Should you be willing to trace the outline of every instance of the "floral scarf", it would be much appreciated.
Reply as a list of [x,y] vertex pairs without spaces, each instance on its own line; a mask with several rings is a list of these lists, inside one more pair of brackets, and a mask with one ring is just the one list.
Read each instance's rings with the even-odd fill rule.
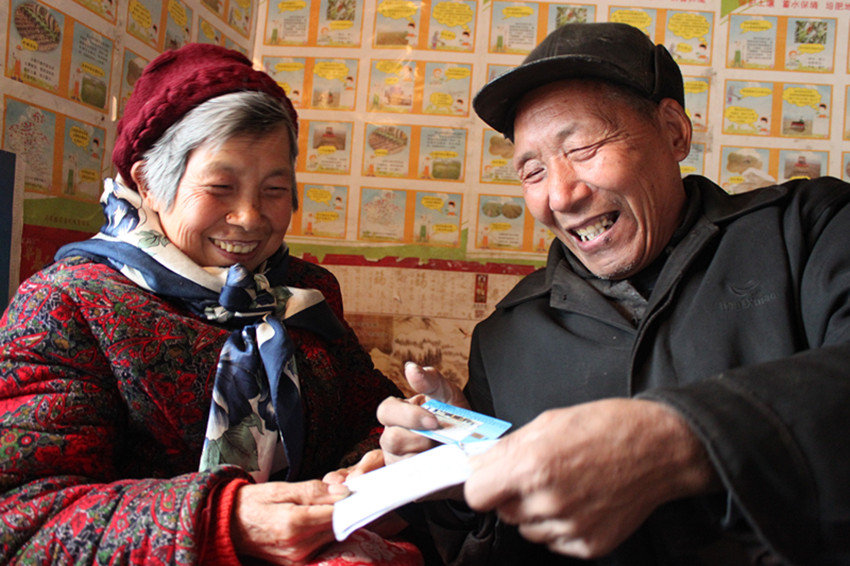
[[340,336],[344,329],[318,290],[283,286],[290,257],[285,244],[253,273],[239,264],[229,267],[200,267],[167,239],[159,223],[158,215],[146,207],[139,193],[126,187],[120,178],[106,180],[101,202],[107,221],[97,235],[87,240],[66,245],[57,252],[56,258],[81,255],[112,266],[138,285],[161,296],[177,299],[198,315],[234,330],[223,347],[219,357],[200,470],[224,464],[240,465],[258,481],[266,481],[272,473],[287,468],[287,479],[297,477],[303,453],[304,425],[300,397],[300,384],[294,357],[295,348],[286,331],[286,325],[307,328],[330,340]]

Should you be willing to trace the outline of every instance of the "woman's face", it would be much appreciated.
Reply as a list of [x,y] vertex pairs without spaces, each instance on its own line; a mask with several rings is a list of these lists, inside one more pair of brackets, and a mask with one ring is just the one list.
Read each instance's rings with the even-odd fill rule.
[[238,263],[253,271],[281,246],[291,218],[294,188],[289,139],[285,126],[261,138],[251,135],[235,136],[216,149],[205,144],[190,153],[184,174],[178,186],[174,204],[167,210],[154,200],[149,191],[142,189],[147,206],[159,214],[161,225],[168,239],[200,266],[229,266]]

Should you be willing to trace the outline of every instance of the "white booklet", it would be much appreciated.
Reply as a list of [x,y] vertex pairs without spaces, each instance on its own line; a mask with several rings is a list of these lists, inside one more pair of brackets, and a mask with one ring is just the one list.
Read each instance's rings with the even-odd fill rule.
[[497,440],[482,440],[477,442],[444,444],[411,457],[353,478],[345,483],[353,494],[335,503],[333,513],[333,528],[336,539],[342,541],[355,531],[396,508],[446,488],[464,483],[472,471],[467,462],[470,456],[484,452],[494,444]]

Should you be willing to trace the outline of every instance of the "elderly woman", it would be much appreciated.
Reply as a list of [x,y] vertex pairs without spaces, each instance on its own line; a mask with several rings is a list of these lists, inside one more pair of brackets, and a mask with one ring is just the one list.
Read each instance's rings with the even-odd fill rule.
[[[346,494],[344,486],[318,479],[331,472],[334,479],[381,465],[375,409],[382,399],[400,393],[375,367],[344,320],[338,283],[328,271],[290,256],[283,239],[297,202],[294,169],[297,133],[296,112],[278,85],[240,54],[216,46],[192,44],[154,59],[138,81],[119,125],[113,158],[119,177],[107,181],[102,199],[107,221],[96,237],[61,248],[55,262],[22,284],[0,323],[0,559],[1,563],[238,564],[245,558],[290,565],[325,551],[325,559],[356,551],[330,552],[332,503]],[[414,546],[373,536],[360,540],[374,551],[374,563],[417,564],[422,558]]]

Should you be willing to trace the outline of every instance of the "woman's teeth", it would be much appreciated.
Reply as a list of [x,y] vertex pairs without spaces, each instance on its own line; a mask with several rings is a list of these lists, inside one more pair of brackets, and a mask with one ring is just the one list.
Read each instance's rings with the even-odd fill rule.
[[591,241],[600,235],[613,225],[616,220],[616,217],[612,215],[606,215],[596,222],[596,223],[574,230],[575,235],[583,242]]
[[217,240],[213,240],[216,246],[229,253],[242,254],[250,253],[257,247],[258,243],[249,243],[245,244],[237,243],[233,243]]

